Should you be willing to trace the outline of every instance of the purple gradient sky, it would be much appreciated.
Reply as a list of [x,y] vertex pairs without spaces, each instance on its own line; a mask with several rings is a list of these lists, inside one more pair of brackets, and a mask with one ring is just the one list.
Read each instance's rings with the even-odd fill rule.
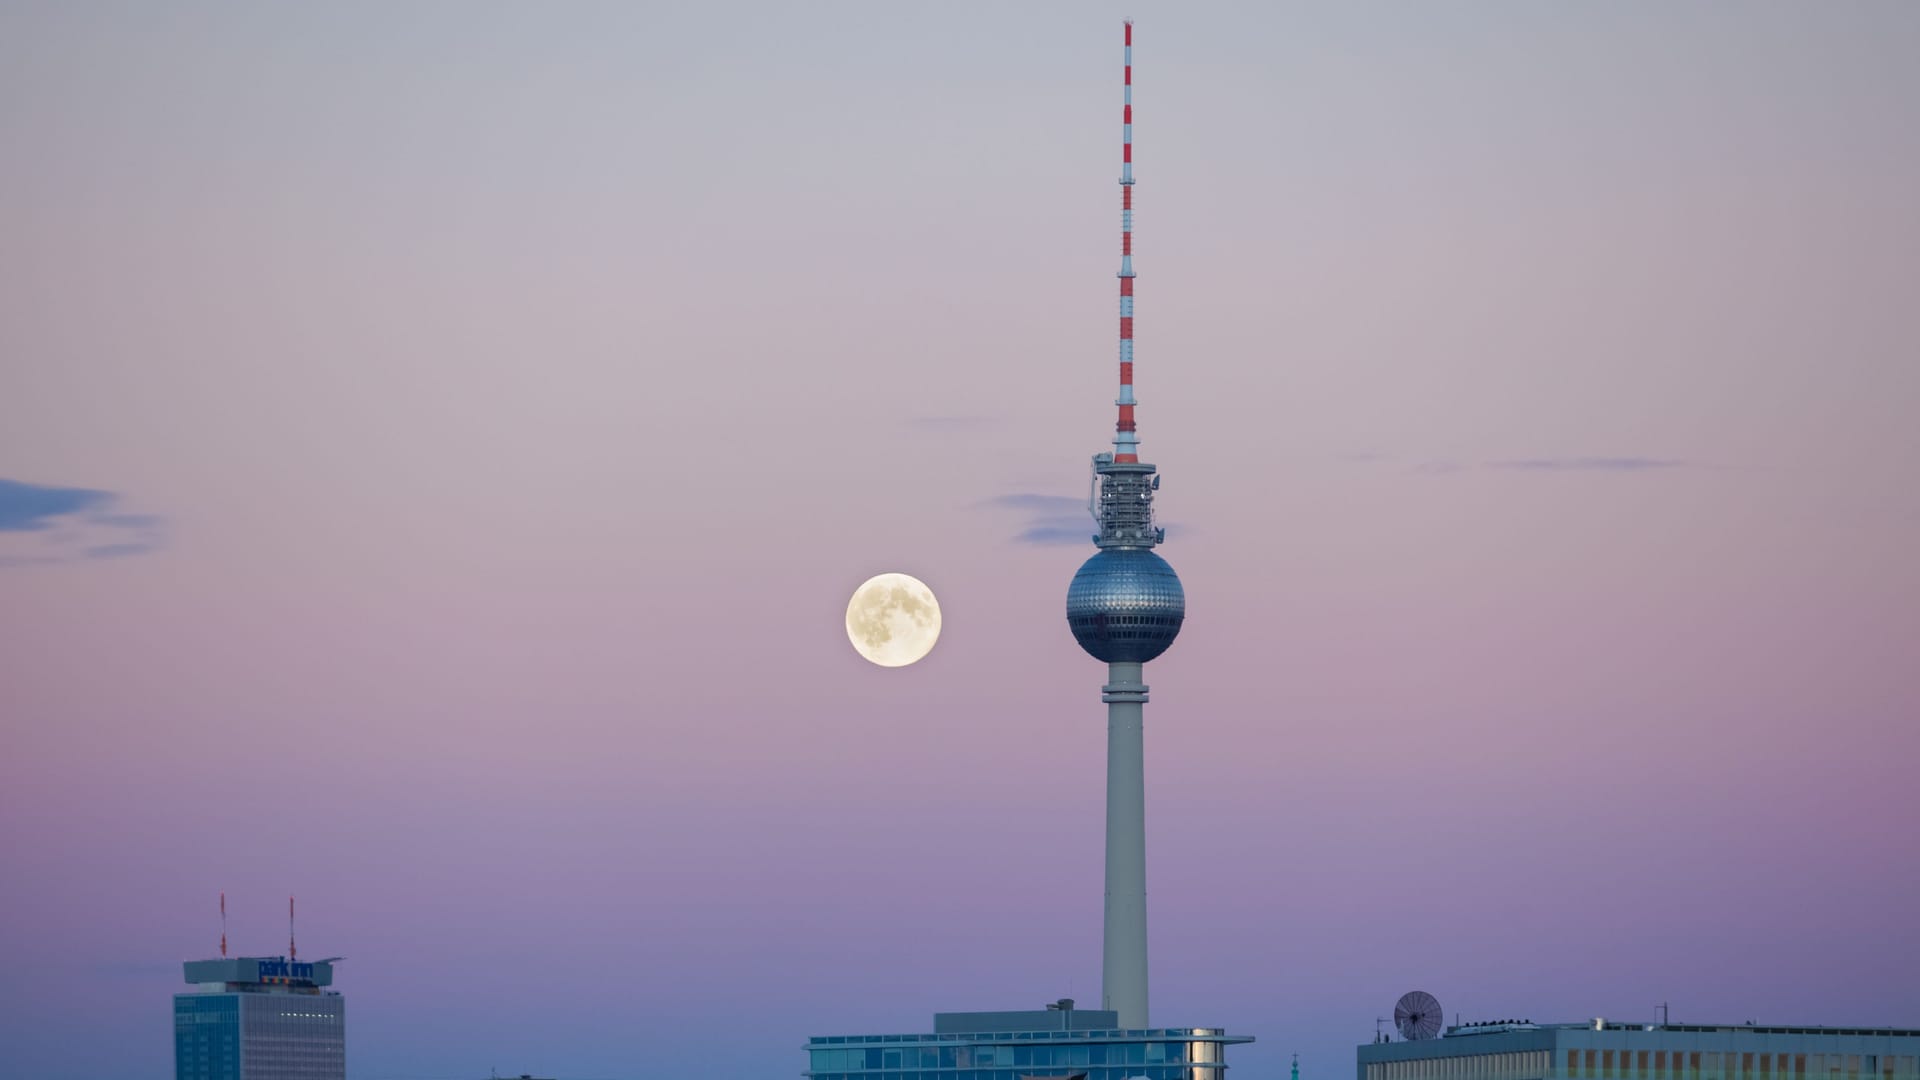
[[[1055,522],[1007,495],[1076,496],[1111,424],[1120,14],[1109,4],[807,7],[6,4],[0,16],[0,478],[114,494],[42,531],[0,531],[0,1031],[17,1072],[51,1079],[167,1076],[177,962],[215,947],[214,893],[227,890],[239,950],[279,952],[285,895],[301,896],[304,953],[344,954],[354,1080],[534,1072],[565,1077],[796,1076],[808,1033],[924,1030],[933,1011],[1098,999],[1102,674],[1065,632],[1063,590],[1087,546],[1016,541]],[[1148,769],[1155,1019],[1256,1033],[1235,1076],[1340,1077],[1399,992],[1421,986],[1469,1016],[1643,1017],[1919,1025],[1915,752],[1920,701],[1920,4],[1188,6],[1138,2],[1140,419],[1193,619],[1152,675]],[[838,626],[851,587],[887,568],[919,574],[942,595],[947,629],[929,661],[893,672],[857,660]]]

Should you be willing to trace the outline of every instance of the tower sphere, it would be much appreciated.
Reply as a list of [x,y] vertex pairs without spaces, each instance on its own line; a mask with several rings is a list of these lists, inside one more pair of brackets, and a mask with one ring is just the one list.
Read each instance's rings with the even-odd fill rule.
[[1105,548],[1090,557],[1073,576],[1067,595],[1067,616],[1071,630],[1083,650],[1102,662],[1147,662],[1159,656],[1174,642],[1185,616],[1185,592],[1172,566],[1148,548]]

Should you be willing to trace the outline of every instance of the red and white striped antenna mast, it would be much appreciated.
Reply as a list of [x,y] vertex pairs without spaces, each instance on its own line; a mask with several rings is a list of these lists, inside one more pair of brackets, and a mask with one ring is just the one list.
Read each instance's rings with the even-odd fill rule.
[[1120,183],[1122,190],[1121,266],[1118,275],[1120,288],[1119,392],[1116,401],[1118,412],[1116,427],[1114,461],[1118,463],[1138,462],[1133,379],[1134,360],[1133,319],[1135,273],[1131,263],[1133,208],[1131,81],[1131,43],[1133,24],[1130,19],[1125,22],[1123,101],[1123,150]]
[[289,960],[297,960],[297,948],[295,944],[294,927],[295,904],[294,897],[290,895],[289,900]]
[[221,927],[220,948],[220,954],[223,958],[227,956],[227,932],[226,909],[224,895],[224,890],[219,893],[219,907]]

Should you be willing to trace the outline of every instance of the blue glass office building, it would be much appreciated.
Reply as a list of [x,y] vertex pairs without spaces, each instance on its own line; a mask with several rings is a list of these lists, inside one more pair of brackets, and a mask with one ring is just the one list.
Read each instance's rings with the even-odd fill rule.
[[199,989],[174,996],[176,1080],[344,1080],[344,999],[326,988],[333,981],[330,962],[307,963],[275,958],[250,957],[186,962],[185,980]]
[[1074,1010],[1064,1001],[1043,1011],[937,1013],[932,1034],[812,1037],[808,1043],[810,1066],[805,1075],[816,1080],[1028,1080],[1224,1080],[1226,1046],[1253,1041],[1250,1036],[1230,1036],[1218,1028],[1119,1029],[1117,1012],[1101,1010]]

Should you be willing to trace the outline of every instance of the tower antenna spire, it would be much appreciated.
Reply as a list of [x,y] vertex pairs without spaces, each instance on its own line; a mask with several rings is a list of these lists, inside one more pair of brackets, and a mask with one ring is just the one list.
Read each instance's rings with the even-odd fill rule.
[[294,897],[290,895],[289,900],[289,960],[297,960],[297,948],[295,942],[294,926],[295,906]]
[[1118,274],[1120,290],[1119,349],[1119,389],[1116,401],[1118,412],[1114,442],[1114,461],[1121,463],[1138,462],[1133,379],[1134,359],[1133,327],[1135,274],[1131,261],[1133,210],[1131,79],[1132,70],[1131,53],[1133,23],[1130,19],[1125,22],[1123,84],[1123,139],[1122,168],[1119,183],[1122,189],[1121,265]]
[[219,908],[221,929],[220,944],[220,954],[223,958],[227,956],[227,921],[224,891],[220,891],[219,896]]
[[1174,570],[1152,550],[1166,537],[1154,521],[1153,500],[1160,481],[1155,466],[1139,461],[1134,416],[1133,366],[1132,169],[1131,57],[1132,23],[1127,21],[1124,42],[1122,189],[1122,245],[1120,273],[1120,380],[1114,450],[1093,455],[1090,509],[1099,526],[1095,554],[1084,562],[1069,585],[1065,608],[1070,628],[1082,649],[1109,668],[1101,699],[1107,706],[1108,734],[1102,1008],[1116,1012],[1121,1030],[1149,1028],[1144,803],[1143,708],[1149,699],[1143,668],[1173,643],[1185,618],[1184,591]]

